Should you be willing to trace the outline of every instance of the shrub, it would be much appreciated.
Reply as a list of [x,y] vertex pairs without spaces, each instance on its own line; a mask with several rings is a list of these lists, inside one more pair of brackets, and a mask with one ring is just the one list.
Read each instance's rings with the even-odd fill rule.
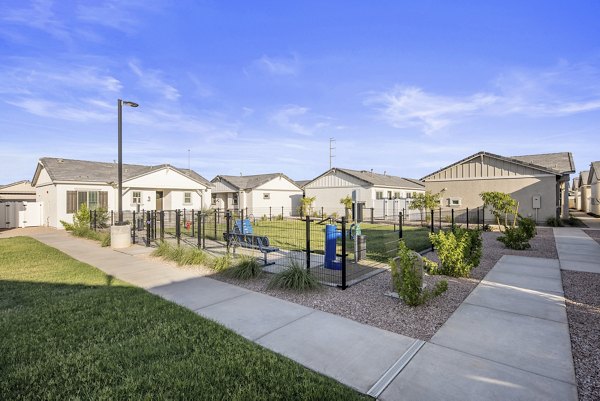
[[549,217],[546,221],[546,225],[553,227],[563,227],[563,222],[555,217]]
[[228,269],[231,265],[231,258],[228,254],[223,256],[214,258],[211,262],[208,267],[212,268],[214,270],[218,271],[222,271]]
[[262,272],[262,267],[256,258],[247,256],[242,256],[236,264],[232,267],[224,271],[227,276],[237,279],[246,280],[258,277]]
[[275,275],[268,284],[268,289],[278,288],[281,289],[288,289],[300,292],[304,291],[317,289],[320,285],[316,279],[302,266],[297,261],[292,261],[289,268]]
[[210,262],[210,256],[206,253],[199,249],[195,248],[182,248],[183,250],[177,262],[180,265],[208,265]]
[[422,257],[424,270],[429,274],[436,275],[434,274],[439,274],[438,270],[439,268],[439,264],[425,257]]
[[531,239],[535,237],[537,233],[535,220],[534,220],[530,218],[520,218],[518,221],[518,227],[522,230],[524,235],[529,239]]
[[424,263],[420,255],[409,249],[402,240],[399,246],[398,263],[392,263],[391,270],[392,280],[395,288],[399,296],[407,305],[414,306],[420,305],[432,297],[440,295],[447,290],[447,282],[443,280],[437,283],[433,291],[427,290],[423,290],[422,277],[422,271]]
[[527,235],[524,230],[519,227],[507,227],[503,236],[497,238],[497,240],[503,243],[507,248],[517,250],[522,250],[530,248],[529,239],[530,239]]
[[446,233],[442,231],[436,234],[430,232],[429,237],[436,250],[442,266],[438,270],[440,274],[456,277],[467,277],[473,267],[472,258],[468,256],[471,252],[471,235],[462,234],[456,235],[451,232]]
[[471,269],[479,265],[482,253],[483,244],[480,230],[474,230],[459,228],[455,228],[454,232],[455,236],[459,237],[459,240],[461,240],[463,236],[467,236],[467,245],[464,250],[464,256],[466,261],[470,266]]
[[151,256],[160,257],[166,257],[172,250],[173,246],[168,243],[164,241],[161,241],[158,246],[151,254]]
[[101,242],[101,246],[103,247],[107,247],[111,246],[111,237],[110,232],[106,232],[108,233],[105,233],[103,238]]

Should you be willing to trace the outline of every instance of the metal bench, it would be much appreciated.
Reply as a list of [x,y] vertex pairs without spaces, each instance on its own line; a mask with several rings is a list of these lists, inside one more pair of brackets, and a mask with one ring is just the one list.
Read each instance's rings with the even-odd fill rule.
[[228,245],[234,247],[234,249],[238,246],[250,249],[256,249],[262,253],[263,253],[263,262],[265,266],[275,264],[275,262],[268,262],[267,257],[268,253],[279,251],[279,248],[270,246],[269,238],[266,236],[257,235],[253,234],[253,230],[249,220],[236,220],[235,223],[233,232],[229,233],[223,233],[224,238]]

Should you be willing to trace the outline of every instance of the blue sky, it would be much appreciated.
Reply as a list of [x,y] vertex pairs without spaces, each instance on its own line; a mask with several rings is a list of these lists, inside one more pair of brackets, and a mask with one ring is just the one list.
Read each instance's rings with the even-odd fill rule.
[[329,168],[329,137],[336,138],[334,165],[418,178],[482,149],[507,156],[564,151],[572,151],[579,171],[600,158],[600,1],[420,1],[416,2],[394,1],[133,1],[0,1],[0,184],[32,177],[37,159],[46,156],[106,161],[117,159],[117,98],[139,102],[140,108],[124,110],[124,162],[146,164],[168,163],[187,168],[189,148],[192,168],[209,179],[218,174],[283,172],[296,180],[313,178]]

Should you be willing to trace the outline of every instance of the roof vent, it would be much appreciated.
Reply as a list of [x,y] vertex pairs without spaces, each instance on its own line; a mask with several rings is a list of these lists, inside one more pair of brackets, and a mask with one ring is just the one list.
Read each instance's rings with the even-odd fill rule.
[[58,163],[63,163],[64,161],[64,159],[60,158],[62,159],[58,159]]

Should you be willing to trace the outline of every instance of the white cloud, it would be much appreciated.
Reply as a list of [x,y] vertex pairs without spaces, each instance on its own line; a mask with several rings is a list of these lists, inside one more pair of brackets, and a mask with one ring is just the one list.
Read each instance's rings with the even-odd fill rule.
[[129,66],[134,73],[139,79],[139,84],[146,89],[157,92],[165,98],[174,101],[180,97],[179,91],[173,86],[164,82],[161,77],[162,73],[157,70],[142,70],[135,61],[130,61]]
[[253,65],[261,71],[274,75],[297,75],[299,68],[299,62],[298,58],[295,54],[290,57],[286,58],[280,57],[272,57],[265,55],[258,59],[253,62]]
[[289,105],[275,112],[271,117],[271,121],[273,122],[285,130],[288,131],[305,136],[311,136],[321,129],[330,125],[327,121],[323,121],[324,117],[314,116],[308,114],[309,110],[308,108],[295,105]]
[[46,32],[56,38],[63,40],[69,40],[71,35],[67,26],[57,18],[53,10],[53,1],[49,0],[35,0],[31,2],[31,6],[17,9],[6,9],[2,18],[5,22],[16,24],[23,25]]
[[427,135],[473,116],[500,116],[513,114],[534,117],[557,117],[592,111],[600,110],[600,71],[591,65],[574,65],[562,62],[557,67],[541,71],[512,71],[502,75],[493,81],[494,90],[462,96],[451,96],[428,92],[421,88],[408,86],[397,86],[388,91],[373,94],[366,99],[365,104],[377,108],[382,118],[394,127],[418,127]]

